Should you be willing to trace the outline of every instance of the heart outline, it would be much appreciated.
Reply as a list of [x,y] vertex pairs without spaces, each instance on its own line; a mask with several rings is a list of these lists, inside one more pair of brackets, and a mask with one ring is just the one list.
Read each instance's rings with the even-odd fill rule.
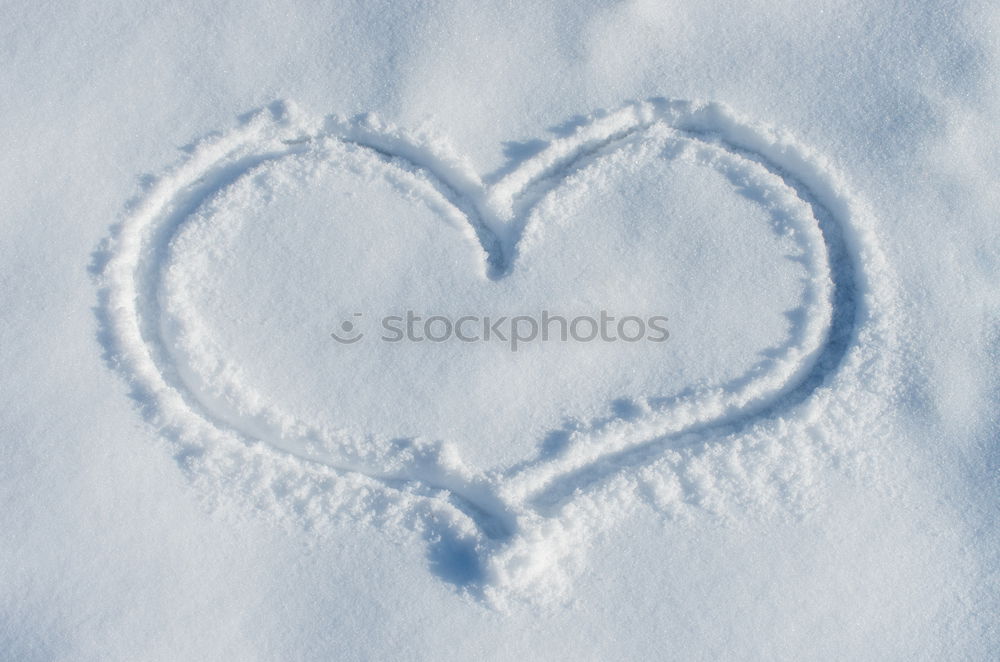
[[[472,475],[435,445],[405,447],[379,471],[345,462],[331,468],[336,472],[356,472],[395,490],[403,482],[411,492],[463,513],[472,523],[449,520],[446,527],[475,540],[474,554],[485,566],[504,556],[525,556],[509,553],[521,539],[552,537],[539,534],[558,519],[567,499],[549,499],[549,512],[527,502],[505,482],[512,475],[529,476],[527,492],[561,479],[568,487],[548,494],[564,497],[580,487],[579,477],[608,465],[604,477],[650,463],[670,441],[688,435],[719,435],[748,427],[808,400],[842,364],[863,330],[885,337],[887,327],[876,302],[891,298],[885,262],[872,237],[868,212],[847,191],[841,178],[820,158],[791,139],[743,120],[723,106],[657,99],[629,104],[618,110],[596,115],[488,187],[453,155],[430,151],[421,139],[373,120],[305,119],[290,105],[280,104],[249,117],[242,127],[198,145],[183,164],[161,180],[135,207],[106,247],[107,261],[102,270],[102,323],[111,339],[108,352],[117,366],[144,392],[137,397],[155,424],[172,427],[195,456],[208,439],[225,439],[229,433],[193,405],[162,368],[171,361],[151,345],[159,322],[144,319],[138,308],[146,296],[139,271],[156,268],[171,235],[211,192],[223,189],[261,162],[305,151],[316,136],[325,135],[381,154],[388,159],[403,159],[435,180],[441,192],[465,215],[488,256],[487,267],[495,278],[514,263],[496,256],[516,254],[517,241],[529,209],[545,196],[544,183],[558,184],[572,165],[659,126],[755,163],[783,180],[812,209],[830,257],[833,295],[830,332],[803,375],[794,375],[760,401],[719,403],[717,410],[736,409],[734,414],[669,430],[661,429],[618,436],[642,440],[609,448],[607,442],[592,444],[591,454],[568,454],[569,461],[555,467],[513,466],[507,476]],[[479,587],[517,583],[496,567],[478,578]],[[325,463],[321,457],[301,457],[310,463]],[[159,233],[159,238],[143,236],[149,229]]]

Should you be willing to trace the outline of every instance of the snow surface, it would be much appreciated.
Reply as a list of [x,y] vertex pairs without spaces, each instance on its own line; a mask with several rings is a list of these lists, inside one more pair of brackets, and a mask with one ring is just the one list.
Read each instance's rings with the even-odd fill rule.
[[[217,4],[42,6],[7,1],[0,11],[3,241],[0,514],[0,658],[14,660],[349,659],[993,659],[999,647],[998,410],[1000,403],[1000,85],[1000,12],[990,3],[683,3]],[[665,343],[527,343],[515,353],[502,343],[385,343],[373,341],[377,317],[411,310],[443,315],[666,314],[671,336]],[[368,337],[356,345],[338,345],[328,334],[360,310]]]

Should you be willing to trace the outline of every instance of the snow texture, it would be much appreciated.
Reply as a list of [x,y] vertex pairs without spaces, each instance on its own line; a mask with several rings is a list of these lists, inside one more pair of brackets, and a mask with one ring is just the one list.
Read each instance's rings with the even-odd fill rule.
[[[739,10],[714,3],[636,1],[608,3],[379,3],[46,7],[10,1],[0,11],[3,230],[0,509],[0,659],[993,659],[999,646],[997,409],[1000,378],[1000,226],[998,222],[1000,15],[989,3],[753,3]],[[412,310],[427,316],[664,315],[666,342],[379,342],[379,318]],[[365,335],[356,345],[335,342],[338,329]]]

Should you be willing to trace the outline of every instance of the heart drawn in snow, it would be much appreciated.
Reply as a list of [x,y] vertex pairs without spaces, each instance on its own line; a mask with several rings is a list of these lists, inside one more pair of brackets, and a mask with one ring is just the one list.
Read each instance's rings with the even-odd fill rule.
[[[103,314],[116,364],[128,374],[151,418],[180,440],[187,463],[219,477],[256,470],[253,496],[293,494],[300,508],[408,523],[431,541],[431,558],[442,577],[486,594],[544,584],[588,534],[616,516],[608,504],[625,501],[621,477],[657,467],[667,453],[772,422],[792,420],[849,366],[859,366],[880,327],[871,272],[882,268],[860,208],[821,160],[788,138],[743,121],[720,105],[654,100],[593,116],[486,180],[440,142],[367,120],[312,119],[282,104],[197,147],[185,162],[157,182],[116,232],[103,273]],[[612,317],[612,337],[621,319],[667,318],[667,342],[588,339],[591,334],[542,342],[540,332],[517,348],[481,337],[491,321],[529,315],[538,323],[543,313],[565,319]],[[408,314],[469,320],[476,342],[387,342],[383,318]],[[339,344],[329,336],[342,329],[358,334],[358,342]]]

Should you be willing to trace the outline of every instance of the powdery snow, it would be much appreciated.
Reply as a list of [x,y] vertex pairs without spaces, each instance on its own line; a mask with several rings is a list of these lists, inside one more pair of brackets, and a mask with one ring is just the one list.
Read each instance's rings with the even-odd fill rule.
[[[688,659],[990,659],[997,642],[997,238],[997,12],[983,5],[935,7],[761,5],[741,15],[705,4],[632,3],[609,5],[466,6],[100,7],[78,15],[9,4],[3,11],[6,167],[0,177],[7,240],[3,247],[3,524],[0,659]],[[380,318],[411,312],[457,319],[531,316],[663,318],[670,337],[654,342],[517,339],[384,342]]]

